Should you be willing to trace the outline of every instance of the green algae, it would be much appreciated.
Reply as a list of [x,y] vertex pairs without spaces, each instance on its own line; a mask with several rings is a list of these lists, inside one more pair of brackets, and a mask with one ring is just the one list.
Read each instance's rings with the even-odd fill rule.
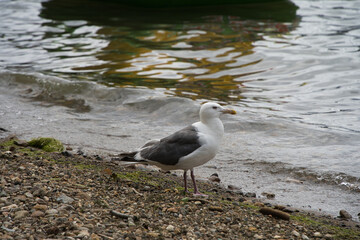
[[316,217],[306,216],[302,214],[291,215],[290,219],[294,221],[302,223],[307,226],[321,227],[322,228],[327,230],[327,232],[333,232],[332,236],[333,235],[332,239],[337,239],[341,240],[344,239],[351,240],[360,239],[360,231],[358,231],[351,229],[343,227],[337,226],[317,220],[317,219],[314,218]]
[[39,137],[41,138],[37,138],[33,139],[30,141],[28,143],[29,146],[41,149],[47,152],[60,152],[64,151],[64,147],[62,143],[60,141],[53,138],[45,138]]

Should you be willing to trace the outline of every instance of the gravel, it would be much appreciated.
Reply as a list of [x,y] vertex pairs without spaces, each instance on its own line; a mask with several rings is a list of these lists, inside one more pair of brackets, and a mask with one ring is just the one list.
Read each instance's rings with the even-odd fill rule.
[[208,194],[209,198],[199,198],[182,192],[182,178],[168,173],[138,169],[134,167],[123,167],[106,156],[91,156],[84,154],[75,154],[47,153],[30,147],[25,144],[11,146],[13,151],[9,151],[10,146],[3,141],[0,148],[0,239],[125,239],[335,239],[360,239],[360,230],[357,223],[349,224],[350,220],[334,219],[328,216],[317,216],[304,212],[292,212],[289,220],[284,220],[272,215],[263,214],[259,211],[264,205],[250,194],[246,197],[236,189],[229,191],[209,181],[199,182],[200,188]]

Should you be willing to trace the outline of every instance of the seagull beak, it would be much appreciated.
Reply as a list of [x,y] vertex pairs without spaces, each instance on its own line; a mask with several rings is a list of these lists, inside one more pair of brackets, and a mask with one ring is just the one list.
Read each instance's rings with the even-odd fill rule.
[[232,115],[236,114],[236,111],[232,109],[224,109],[223,108],[222,113],[227,114],[232,114]]

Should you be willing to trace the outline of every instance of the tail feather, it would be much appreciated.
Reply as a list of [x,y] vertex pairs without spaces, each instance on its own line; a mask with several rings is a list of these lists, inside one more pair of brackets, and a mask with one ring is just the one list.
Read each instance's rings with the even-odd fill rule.
[[121,153],[112,158],[112,160],[120,161],[125,162],[132,162],[136,163],[145,162],[147,161],[140,160],[136,160],[135,157],[135,155],[139,152],[135,151],[133,152],[127,152]]

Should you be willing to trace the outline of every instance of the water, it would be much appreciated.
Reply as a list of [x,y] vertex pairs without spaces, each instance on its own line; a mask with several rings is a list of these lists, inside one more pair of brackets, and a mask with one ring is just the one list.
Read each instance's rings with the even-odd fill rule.
[[[195,171],[204,178],[215,172],[219,173],[224,184],[234,184],[259,195],[263,192],[274,192],[278,202],[325,212],[335,215],[341,209],[345,209],[355,216],[360,212],[360,87],[360,1],[294,1],[224,7],[149,11],[120,6],[115,2],[81,0],[75,1],[5,0],[0,2],[0,126],[9,132],[0,131],[0,136],[15,133],[26,139],[39,136],[52,136],[75,148],[80,147],[87,151],[113,153],[134,149],[153,137],[159,138],[197,120],[198,104],[211,99],[232,106],[240,114],[224,118],[226,134],[222,150],[213,161]],[[302,180],[300,184],[290,179]]]

